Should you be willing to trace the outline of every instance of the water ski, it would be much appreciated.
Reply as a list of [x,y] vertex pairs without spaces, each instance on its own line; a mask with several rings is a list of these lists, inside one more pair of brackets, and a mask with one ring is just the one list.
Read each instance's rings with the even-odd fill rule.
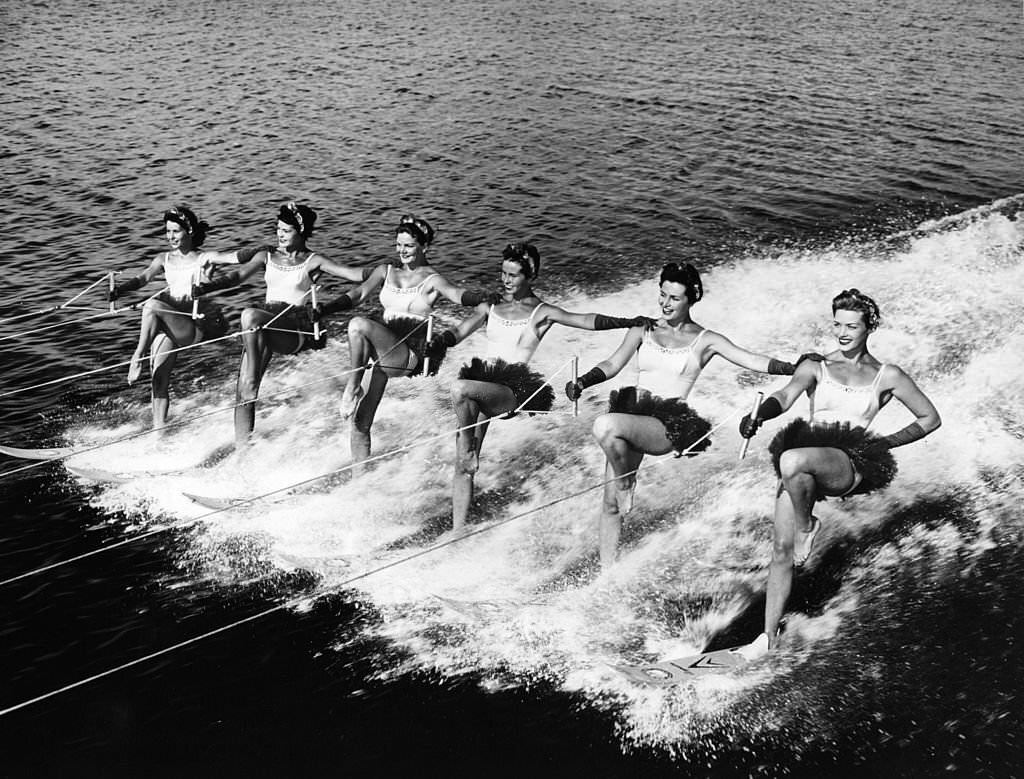
[[653,686],[671,686],[690,681],[700,676],[718,674],[747,664],[748,660],[741,654],[738,646],[644,665],[617,665],[612,667],[635,683]]
[[250,505],[252,501],[244,499],[225,497],[217,497],[205,496],[184,492],[182,494],[190,500],[199,505],[212,510],[225,510],[233,508],[242,508]]
[[48,460],[57,459],[69,456],[75,451],[70,447],[38,448],[23,448],[0,445],[0,453],[13,457],[29,460]]
[[448,598],[434,594],[434,598],[447,607],[461,616],[478,620],[492,618],[504,611],[507,605],[492,601],[474,601]]
[[132,475],[113,472],[101,469],[76,466],[65,464],[66,470],[73,475],[86,480],[99,484],[107,483],[110,484],[121,484],[130,481],[133,477]]

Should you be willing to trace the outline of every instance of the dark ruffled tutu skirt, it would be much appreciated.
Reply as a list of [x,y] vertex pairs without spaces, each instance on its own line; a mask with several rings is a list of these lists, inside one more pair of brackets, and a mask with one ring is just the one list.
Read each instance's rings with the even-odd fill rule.
[[[203,340],[208,340],[221,337],[227,334],[229,329],[229,324],[220,306],[208,299],[199,298],[198,312],[203,317],[196,322],[196,327],[201,331]],[[191,316],[192,312],[192,301],[173,298],[166,290],[155,298],[184,314]]]
[[691,456],[708,448],[711,443],[710,437],[706,437],[712,427],[710,423],[700,416],[681,399],[656,396],[641,388],[627,386],[611,392],[609,399],[609,412],[624,413],[654,417],[664,425],[667,437],[676,451]]
[[[402,317],[389,320],[383,323],[407,348],[417,356],[417,363],[407,376],[418,376],[423,374],[425,358],[429,356],[430,362],[428,375],[432,376],[436,374],[444,358],[445,350],[427,350],[427,321],[413,318]],[[380,358],[385,365],[393,364],[395,360],[388,360],[395,354],[391,353]]]
[[780,474],[779,460],[783,452],[792,449],[812,447],[840,448],[849,457],[853,466],[861,477],[860,483],[843,496],[868,493],[888,486],[897,473],[897,465],[891,452],[885,449],[866,451],[879,437],[866,431],[864,427],[853,427],[847,422],[813,424],[799,417],[776,434],[769,446],[776,474]]
[[501,359],[487,360],[473,357],[470,363],[462,366],[458,378],[499,384],[509,387],[514,396],[517,408],[523,406],[520,410],[526,412],[545,412],[551,410],[554,399],[554,391],[541,374],[530,369],[526,363],[509,363]]
[[295,306],[289,309],[289,304],[277,301],[259,303],[258,308],[271,314],[276,315],[287,309],[286,313],[272,323],[269,327],[275,330],[294,331],[299,335],[301,340],[299,346],[293,353],[297,353],[308,350],[316,350],[324,348],[327,340],[326,329],[321,326],[321,335],[319,339],[313,339],[313,320],[309,309],[306,305]]

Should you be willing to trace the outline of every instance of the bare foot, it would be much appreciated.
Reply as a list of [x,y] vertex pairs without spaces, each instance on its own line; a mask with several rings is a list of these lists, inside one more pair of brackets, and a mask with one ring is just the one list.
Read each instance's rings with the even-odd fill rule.
[[362,387],[357,385],[353,388],[347,386],[340,402],[339,408],[342,419],[347,420],[355,413],[359,403],[364,394]]
[[130,386],[140,378],[142,370],[142,357],[137,354],[133,354],[130,363],[127,378],[127,382]]

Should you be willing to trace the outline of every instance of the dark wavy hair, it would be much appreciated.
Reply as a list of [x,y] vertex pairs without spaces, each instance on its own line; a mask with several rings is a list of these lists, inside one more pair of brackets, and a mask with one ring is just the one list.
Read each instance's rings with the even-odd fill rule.
[[529,279],[534,279],[539,275],[541,263],[539,251],[534,245],[527,242],[516,242],[507,244],[502,253],[503,260],[510,260],[519,263],[525,276]]
[[164,212],[163,217],[165,223],[169,221],[179,224],[190,236],[193,248],[198,248],[203,244],[210,228],[206,221],[201,221],[191,209],[183,205],[176,205]]
[[400,220],[398,225],[395,230],[396,236],[401,233],[405,232],[414,238],[420,245],[425,247],[430,245],[434,238],[434,230],[427,221],[413,215],[404,215]]
[[703,295],[703,286],[698,272],[692,264],[687,263],[683,265],[675,263],[669,263],[664,266],[661,272],[659,285],[667,281],[684,285],[686,292],[686,297],[691,305],[702,299]]
[[874,331],[879,325],[881,320],[879,307],[875,301],[855,288],[844,290],[834,297],[832,301],[832,311],[833,315],[839,310],[852,311],[861,313],[864,322],[869,332]]
[[311,208],[303,204],[299,204],[294,201],[290,201],[280,207],[277,219],[295,228],[303,238],[308,238],[314,233],[314,227],[318,214]]

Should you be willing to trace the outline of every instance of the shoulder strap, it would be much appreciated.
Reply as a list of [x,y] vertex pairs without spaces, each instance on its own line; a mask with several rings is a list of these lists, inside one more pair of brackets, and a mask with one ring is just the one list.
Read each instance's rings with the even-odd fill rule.
[[883,362],[879,367],[878,371],[875,378],[872,383],[872,388],[876,388],[879,383],[881,378],[882,372],[886,366]]
[[427,281],[436,276],[440,276],[439,272],[434,272],[423,279],[417,286],[417,288],[423,286]]
[[703,329],[694,339],[689,346],[689,350],[692,352],[707,331],[707,329]]

